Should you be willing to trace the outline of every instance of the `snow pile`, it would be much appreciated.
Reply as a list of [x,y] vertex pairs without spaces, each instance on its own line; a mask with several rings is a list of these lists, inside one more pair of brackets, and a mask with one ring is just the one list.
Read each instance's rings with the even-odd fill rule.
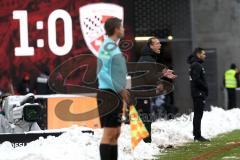
[[[102,129],[96,129],[94,135],[82,133],[83,128],[75,126],[65,130],[67,132],[58,137],[49,137],[46,139],[41,138],[38,140],[31,143],[24,147],[13,148],[9,142],[6,142],[0,145],[0,160],[71,160],[100,160],[98,148],[102,134]],[[133,152],[131,150],[129,126],[125,124],[122,128],[122,133],[119,142],[119,160],[134,160],[151,159],[155,155],[159,154],[161,146],[179,145],[193,140],[192,131],[192,122],[193,114],[189,115],[184,115],[176,119],[167,121],[165,120],[160,120],[152,124],[153,134],[153,144],[147,144],[143,142],[140,143]],[[205,112],[202,123],[202,134],[208,138],[211,138],[219,134],[231,131],[236,129],[240,129],[240,109],[234,109],[229,111],[225,111],[221,108],[213,107],[211,112]]]
[[[193,113],[189,115],[183,115],[180,117],[173,120],[166,121],[164,120],[160,120],[154,123],[153,123],[152,127],[153,131],[153,141],[158,145],[166,146],[171,145],[177,145],[185,143],[190,141],[193,140],[192,130],[193,130],[192,122],[193,118]],[[240,129],[240,109],[234,109],[226,111],[221,108],[216,107],[212,107],[212,111],[210,112],[204,112],[204,113],[202,121],[202,135],[207,138],[212,138],[219,134],[228,132],[232,131],[236,129]]]

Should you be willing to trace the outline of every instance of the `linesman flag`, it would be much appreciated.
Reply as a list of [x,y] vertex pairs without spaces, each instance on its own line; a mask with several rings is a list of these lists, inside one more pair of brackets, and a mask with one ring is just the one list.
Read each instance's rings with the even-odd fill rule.
[[149,134],[146,128],[137,112],[135,107],[132,104],[130,107],[129,117],[130,119],[131,138],[131,142],[132,148],[133,149],[138,145],[140,141],[149,136]]

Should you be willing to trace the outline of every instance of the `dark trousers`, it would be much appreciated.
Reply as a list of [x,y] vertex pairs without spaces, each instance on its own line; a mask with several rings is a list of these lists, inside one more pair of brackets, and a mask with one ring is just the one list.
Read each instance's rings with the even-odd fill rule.
[[236,107],[236,92],[235,88],[227,88],[228,98],[228,109],[232,109]]
[[138,113],[142,120],[146,128],[149,133],[149,136],[144,139],[144,142],[147,143],[151,143],[152,139],[151,138],[151,126],[152,122],[151,113],[151,99],[147,99],[147,98],[145,99],[137,99],[137,103],[136,108],[138,112]]
[[205,99],[202,97],[195,97],[193,98],[194,110],[193,126],[193,134],[195,138],[197,138],[201,137],[201,122],[202,118],[205,105]]

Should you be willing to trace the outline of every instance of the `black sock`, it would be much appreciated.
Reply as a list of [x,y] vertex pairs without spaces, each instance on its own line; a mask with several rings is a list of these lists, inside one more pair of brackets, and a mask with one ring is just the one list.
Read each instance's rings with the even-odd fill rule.
[[110,160],[117,160],[118,158],[118,145],[112,145],[111,150],[111,157],[112,159]]
[[100,154],[101,160],[111,160],[112,146],[109,144],[100,144]]

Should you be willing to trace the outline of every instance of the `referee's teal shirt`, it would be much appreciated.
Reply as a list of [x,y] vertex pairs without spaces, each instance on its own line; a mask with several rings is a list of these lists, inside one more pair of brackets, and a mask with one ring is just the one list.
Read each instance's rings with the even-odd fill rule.
[[99,50],[98,59],[98,63],[97,68],[98,66],[97,73],[98,81],[99,85],[99,89],[110,89],[116,92],[120,92],[121,90],[125,89],[126,85],[127,69],[126,65],[126,61],[119,48],[115,41],[114,41],[110,38],[106,38],[108,39],[105,39],[101,46]]

